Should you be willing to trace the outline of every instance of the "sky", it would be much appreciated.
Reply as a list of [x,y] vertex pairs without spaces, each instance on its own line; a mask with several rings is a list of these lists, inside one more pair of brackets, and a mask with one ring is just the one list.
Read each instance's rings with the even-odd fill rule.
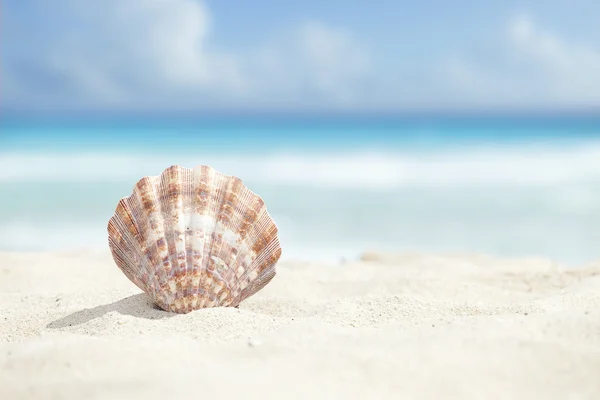
[[413,110],[508,110],[600,109],[600,0],[424,0],[418,1],[384,0],[369,2],[362,0],[305,0],[297,2],[272,0],[2,0],[0,19],[0,107],[5,110],[65,112],[87,110],[175,111],[232,110],[400,111]]

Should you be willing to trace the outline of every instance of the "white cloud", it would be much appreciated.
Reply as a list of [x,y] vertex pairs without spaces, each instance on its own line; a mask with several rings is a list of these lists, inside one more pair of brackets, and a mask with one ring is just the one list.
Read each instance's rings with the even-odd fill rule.
[[301,55],[306,61],[306,69],[312,77],[317,88],[333,95],[344,94],[347,83],[353,81],[361,79],[369,69],[369,58],[363,49],[355,44],[355,39],[344,32],[331,29],[324,25],[317,23],[308,23],[301,27],[299,38]]
[[[2,64],[2,79],[11,81],[14,89],[10,95],[22,95],[28,89],[31,99],[48,104],[85,104],[115,106],[131,106],[186,107],[226,105],[230,106],[266,103],[276,104],[298,104],[309,100],[316,103],[345,102],[351,98],[353,84],[367,72],[368,58],[347,32],[314,22],[307,23],[278,36],[285,38],[277,43],[259,44],[244,52],[234,53],[214,50],[211,41],[211,20],[209,12],[201,0],[62,0],[59,7],[46,10],[55,21],[61,21],[66,27],[59,25],[48,40],[38,38],[45,48],[32,47],[26,61],[43,69],[47,79],[59,81],[73,90],[60,90],[60,84],[54,94],[45,85],[27,84],[27,74],[20,73],[19,69]],[[67,29],[76,20],[77,29]],[[48,8],[39,1],[37,7]]]
[[[160,84],[165,84],[177,90],[190,86],[209,87],[215,85],[228,90],[235,88],[239,84],[235,62],[230,55],[209,52],[206,47],[210,24],[208,12],[202,3],[192,0],[109,0],[113,13],[108,19],[101,21],[102,28],[107,28],[103,34],[112,40],[120,60],[131,65],[147,80],[145,85],[155,80]],[[108,2],[104,1],[102,5],[107,6]]]
[[525,16],[518,16],[510,22],[510,32],[515,48],[528,60],[538,66],[541,76],[545,77],[553,95],[558,99],[586,102],[590,101],[595,102],[600,101],[600,48],[595,48],[585,44],[567,41],[556,35],[538,28],[531,19]]
[[568,40],[552,32],[539,27],[529,15],[517,14],[508,22],[503,46],[497,48],[501,62],[495,65],[485,64],[479,60],[469,59],[463,56],[447,60],[445,66],[449,84],[452,90],[458,91],[462,89],[462,102],[479,104],[509,106],[559,106],[600,106],[600,48],[596,48],[589,44]]
[[[284,34],[261,45],[245,60],[246,72],[254,84],[252,93],[263,105],[274,106],[283,100],[288,106],[296,106],[309,101],[328,105],[334,107],[360,104],[361,84],[371,74],[369,56],[364,47],[355,37],[345,30],[328,26],[318,22],[308,21]],[[327,99],[325,103],[318,100]]]
[[[25,37],[15,53],[16,42],[2,43],[0,60],[3,104],[53,107],[180,108],[314,108],[354,108],[365,109],[501,107],[600,106],[600,48],[568,39],[541,27],[527,14],[518,14],[508,21],[499,43],[485,43],[475,56],[463,53],[456,47],[451,58],[431,52],[431,59],[416,61],[408,53],[398,65],[381,63],[398,55],[379,53],[379,59],[373,58],[365,44],[350,31],[316,21],[305,21],[289,27],[287,31],[273,32],[265,40],[235,51],[216,47],[212,34],[212,17],[202,0],[57,0],[50,5],[46,0],[29,0],[38,14],[47,15],[48,29],[31,29],[21,21],[5,16],[13,28],[22,25],[22,32],[8,32],[4,23],[2,37]],[[7,44],[13,46],[12,57],[7,57]]]

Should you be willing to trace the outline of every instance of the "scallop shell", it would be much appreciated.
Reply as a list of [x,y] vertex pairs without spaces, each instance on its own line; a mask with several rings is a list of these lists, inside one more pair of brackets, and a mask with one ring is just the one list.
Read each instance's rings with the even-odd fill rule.
[[109,244],[115,263],[132,282],[149,295],[158,306],[167,311],[183,313],[206,307],[235,306],[261,289],[276,275],[275,267],[281,253],[277,226],[267,212],[263,199],[251,191],[237,177],[224,175],[205,165],[190,169],[175,165],[168,168],[159,176],[147,176],[138,181],[131,195],[120,200],[108,225]]

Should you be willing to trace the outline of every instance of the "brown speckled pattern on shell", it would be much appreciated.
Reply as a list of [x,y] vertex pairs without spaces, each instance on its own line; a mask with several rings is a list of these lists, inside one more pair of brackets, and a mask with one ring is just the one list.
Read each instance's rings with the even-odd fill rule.
[[240,179],[219,173],[208,166],[201,166],[191,169],[172,165],[159,176],[144,177],[136,185],[131,195],[119,201],[115,213],[108,223],[109,245],[115,262],[128,278],[147,294],[164,310],[183,314],[204,307],[235,306],[261,289],[275,276],[275,266],[281,254],[276,225],[268,213],[262,199],[245,187]]

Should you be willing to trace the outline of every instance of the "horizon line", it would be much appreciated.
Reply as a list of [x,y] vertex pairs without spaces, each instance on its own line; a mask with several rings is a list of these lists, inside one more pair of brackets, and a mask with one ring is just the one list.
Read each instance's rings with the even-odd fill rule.
[[600,107],[581,108],[522,108],[516,109],[496,108],[450,109],[444,108],[432,109],[372,110],[367,109],[343,110],[313,109],[309,110],[257,109],[205,109],[201,110],[181,109],[140,109],[136,110],[128,109],[68,109],[58,110],[36,109],[14,109],[3,107],[0,111],[0,120],[6,118],[28,117],[39,118],[56,118],[69,117],[74,119],[78,118],[133,118],[142,117],[163,119],[171,117],[182,118],[241,117],[277,117],[281,118],[306,117],[317,117],[326,118],[330,117],[363,118],[440,118],[489,117],[493,118],[536,117],[600,117]]

